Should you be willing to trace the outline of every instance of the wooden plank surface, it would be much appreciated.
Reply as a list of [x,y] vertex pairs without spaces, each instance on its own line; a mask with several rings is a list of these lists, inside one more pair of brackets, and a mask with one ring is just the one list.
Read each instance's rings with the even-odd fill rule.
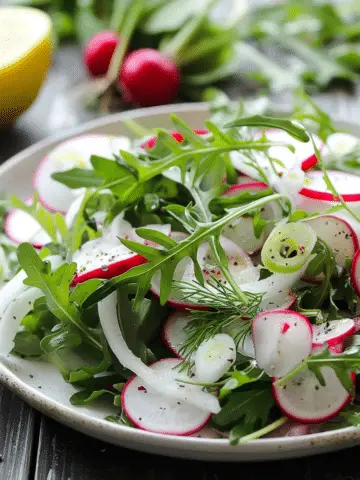
[[30,478],[31,470],[31,458],[32,448],[35,430],[35,412],[27,405],[3,387],[0,385],[0,480],[26,480]]

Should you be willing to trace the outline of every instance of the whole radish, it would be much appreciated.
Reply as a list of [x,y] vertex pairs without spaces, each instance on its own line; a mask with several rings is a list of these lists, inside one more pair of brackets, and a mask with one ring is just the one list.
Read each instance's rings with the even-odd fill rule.
[[100,31],[93,36],[88,42],[84,51],[84,62],[90,75],[95,77],[98,76],[102,76],[106,74],[108,70],[112,56],[119,42],[119,37],[115,32],[109,31]]
[[119,81],[119,85],[126,101],[134,103],[140,106],[149,106],[165,104],[172,102],[175,98],[180,85],[180,72],[176,64],[157,50],[149,48],[143,48],[129,53],[125,59],[120,71]]

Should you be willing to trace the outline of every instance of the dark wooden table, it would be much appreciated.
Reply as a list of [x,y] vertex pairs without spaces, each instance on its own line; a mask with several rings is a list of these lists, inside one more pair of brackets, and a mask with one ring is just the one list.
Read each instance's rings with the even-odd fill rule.
[[[280,478],[296,480],[360,480],[360,465],[357,457],[360,453],[360,448],[349,449],[341,452],[304,459],[256,464],[247,463],[238,465],[206,463],[179,460],[149,455],[114,447],[76,432],[49,419],[29,407],[5,388],[0,385],[0,480],[123,480],[127,479],[166,480],[226,480],[235,474],[238,478],[262,480],[266,478]],[[50,134],[64,130],[92,118],[93,114],[71,105],[68,94],[70,87],[84,78],[79,50],[74,46],[62,47],[55,58],[52,69],[37,102],[18,122],[12,129],[0,133],[0,162]],[[349,121],[360,122],[360,94],[349,96],[340,90],[316,97],[321,107],[335,117]],[[231,95],[241,94],[241,84],[231,84],[228,89]],[[284,107],[285,98],[280,96],[273,100]]]

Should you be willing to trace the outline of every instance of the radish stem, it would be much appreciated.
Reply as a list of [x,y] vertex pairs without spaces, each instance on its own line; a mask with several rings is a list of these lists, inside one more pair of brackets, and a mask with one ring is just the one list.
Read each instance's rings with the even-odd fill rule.
[[246,443],[249,441],[257,439],[275,430],[279,427],[286,423],[289,419],[286,417],[282,417],[277,420],[261,429],[254,432],[239,439],[239,443],[242,444]]

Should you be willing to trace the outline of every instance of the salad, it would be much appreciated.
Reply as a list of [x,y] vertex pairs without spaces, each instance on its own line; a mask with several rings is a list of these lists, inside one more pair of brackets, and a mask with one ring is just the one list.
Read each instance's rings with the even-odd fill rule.
[[34,175],[34,197],[23,200],[5,193],[1,202],[3,225],[1,240],[0,355],[19,355],[26,358],[38,358],[55,364],[63,380],[75,388],[69,402],[80,406],[102,401],[113,404],[113,414],[105,418],[124,426],[165,434],[228,438],[232,445],[271,435],[299,435],[360,424],[360,412],[356,395],[356,376],[360,367],[358,300],[360,293],[360,178],[357,174],[360,140],[349,133],[337,131],[330,118],[299,90],[291,117],[273,116],[264,100],[231,102],[220,92],[212,91],[209,119],[195,131],[176,115],[171,115],[173,130],[148,130],[132,121],[127,123],[137,134],[137,139],[93,134],[73,138],[56,146],[39,164]]

